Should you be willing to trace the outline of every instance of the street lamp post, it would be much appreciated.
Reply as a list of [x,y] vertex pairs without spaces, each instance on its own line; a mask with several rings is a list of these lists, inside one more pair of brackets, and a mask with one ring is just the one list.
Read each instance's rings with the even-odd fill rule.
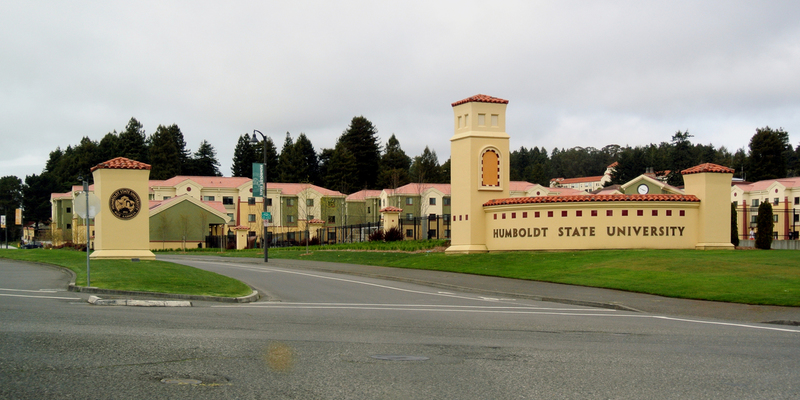
[[[263,191],[262,195],[263,201],[263,212],[267,213],[267,203],[268,199],[267,194],[267,156],[266,141],[267,137],[261,132],[255,129],[251,138],[251,145],[258,145],[258,140],[256,136],[256,131],[262,138],[263,160],[264,169],[263,178]],[[264,250],[264,263],[268,262],[268,249],[269,245],[268,236],[268,220],[264,219],[263,222],[263,232],[262,243]]]

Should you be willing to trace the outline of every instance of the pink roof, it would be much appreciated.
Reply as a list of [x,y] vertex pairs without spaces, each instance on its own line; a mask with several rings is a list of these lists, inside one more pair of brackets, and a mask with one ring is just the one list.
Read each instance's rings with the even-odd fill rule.
[[523,197],[502,199],[495,199],[485,203],[484,206],[519,204],[533,204],[556,203],[579,202],[641,202],[664,201],[691,202],[698,202],[700,201],[695,195],[633,195],[613,194],[611,195],[588,195],[566,196]]
[[589,177],[567,178],[555,178],[550,181],[556,181],[562,184],[586,183],[589,182],[599,182],[604,176],[591,176]]
[[[180,201],[191,197],[185,194],[159,201],[157,200],[150,200],[149,207],[151,210],[158,207]],[[200,201],[205,205],[227,216],[228,212],[222,203],[223,202],[218,201]]]
[[91,173],[98,169],[129,169],[150,170],[151,166],[148,164],[133,160],[123,157],[119,157],[100,163],[90,169]]
[[745,192],[765,190],[774,183],[777,182],[781,184],[787,188],[793,188],[800,187],[800,177],[795,177],[791,178],[773,179],[768,180],[764,180],[752,183],[738,182],[733,182],[733,185],[739,187]]
[[569,188],[559,187],[557,188],[548,188],[552,194],[553,193],[563,196],[568,195],[574,195],[583,196],[587,194],[587,192],[581,190]]
[[534,186],[535,186],[535,184],[525,181],[510,181],[509,184],[509,191],[523,192]]
[[392,206],[388,206],[388,207],[383,208],[379,211],[380,213],[389,212],[396,212],[398,213],[403,211],[403,209],[396,207]]
[[[83,186],[81,185],[73,185],[72,188],[72,192],[81,191],[83,190]],[[92,184],[88,186],[89,191],[94,191],[94,184]]]
[[473,102],[494,103],[506,104],[510,101],[482,94],[479,94],[474,96],[455,102],[450,105],[453,107],[467,103]]
[[149,182],[150,187],[161,186],[173,187],[187,180],[189,180],[203,187],[216,188],[236,188],[253,180],[249,178],[243,177],[223,177],[201,176],[176,176],[166,180],[154,180]]
[[351,194],[346,197],[346,201],[362,201],[368,198],[380,198],[381,190],[366,190],[366,189]]
[[400,194],[403,195],[418,195],[427,190],[432,188],[438,190],[446,195],[451,195],[451,185],[449,184],[415,183],[410,183],[395,189],[386,189],[386,192],[390,195]]
[[323,195],[328,196],[345,196],[340,192],[331,190],[311,184],[303,183],[277,183],[267,182],[268,190],[275,189],[279,189],[283,195],[296,195],[307,189],[313,189]]
[[72,197],[72,192],[67,192],[65,193],[51,193],[51,200],[54,199],[71,199]]

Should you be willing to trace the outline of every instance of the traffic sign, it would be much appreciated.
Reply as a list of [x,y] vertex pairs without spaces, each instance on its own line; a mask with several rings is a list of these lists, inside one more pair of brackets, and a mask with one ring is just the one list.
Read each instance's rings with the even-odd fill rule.
[[[73,203],[75,212],[83,219],[87,219],[87,213],[86,194],[82,192],[77,195]],[[93,193],[89,193],[88,210],[88,218],[93,218],[99,213],[100,209],[100,201],[98,197]]]
[[272,212],[262,212],[262,220],[270,220],[272,218],[271,213]]

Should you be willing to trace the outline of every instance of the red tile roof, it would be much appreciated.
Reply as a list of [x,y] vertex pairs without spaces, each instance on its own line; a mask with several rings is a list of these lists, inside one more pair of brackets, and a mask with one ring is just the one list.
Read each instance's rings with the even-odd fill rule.
[[309,224],[325,224],[325,221],[320,219],[315,219],[317,218],[313,219],[312,219],[307,222]]
[[388,212],[398,212],[398,213],[403,211],[403,209],[397,207],[389,206],[380,210],[381,213]]
[[502,99],[481,94],[479,94],[456,102],[451,104],[452,107],[471,102],[495,103],[504,104],[508,104],[509,101]]
[[485,203],[484,206],[519,204],[569,203],[572,202],[634,202],[657,201],[697,202],[701,201],[695,195],[663,195],[665,194],[654,195],[650,194],[646,195],[633,195],[613,194],[611,195],[584,195],[562,196],[526,197],[499,199],[495,199]]
[[92,172],[98,169],[129,169],[150,170],[151,166],[148,164],[133,160],[123,157],[118,157],[98,164],[94,167],[90,169]]
[[591,176],[589,177],[565,178],[555,178],[551,179],[551,182],[555,181],[561,184],[587,183],[588,182],[600,182],[604,176]]
[[726,167],[711,163],[703,163],[705,164],[698,165],[684,170],[680,172],[683,175],[698,173],[734,173],[734,169]]

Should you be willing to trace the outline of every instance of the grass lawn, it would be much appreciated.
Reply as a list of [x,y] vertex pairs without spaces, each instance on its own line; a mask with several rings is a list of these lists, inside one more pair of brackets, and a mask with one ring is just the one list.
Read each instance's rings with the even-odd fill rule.
[[[133,262],[129,260],[90,260],[92,286],[105,289],[215,296],[226,297],[237,297],[249,295],[252,291],[248,286],[237,280],[211,272],[187,266],[161,261],[145,261]],[[8,250],[2,249],[0,253],[1,258],[47,263],[65,267],[76,273],[76,286],[86,286],[86,253],[72,250],[50,250],[42,249],[20,250]]]
[[[405,242],[404,246],[413,246],[416,252],[389,251],[385,249],[374,251],[359,251],[354,245],[310,247],[310,254],[306,255],[304,247],[270,249],[270,258],[295,259],[446,271],[617,289],[672,297],[767,305],[800,306],[800,252],[784,250],[697,251],[693,250],[607,250],[564,252],[513,252],[464,255],[446,255],[440,252],[426,252],[425,248],[436,244],[412,244]],[[258,250],[213,252],[213,254],[237,257],[264,257]]]

